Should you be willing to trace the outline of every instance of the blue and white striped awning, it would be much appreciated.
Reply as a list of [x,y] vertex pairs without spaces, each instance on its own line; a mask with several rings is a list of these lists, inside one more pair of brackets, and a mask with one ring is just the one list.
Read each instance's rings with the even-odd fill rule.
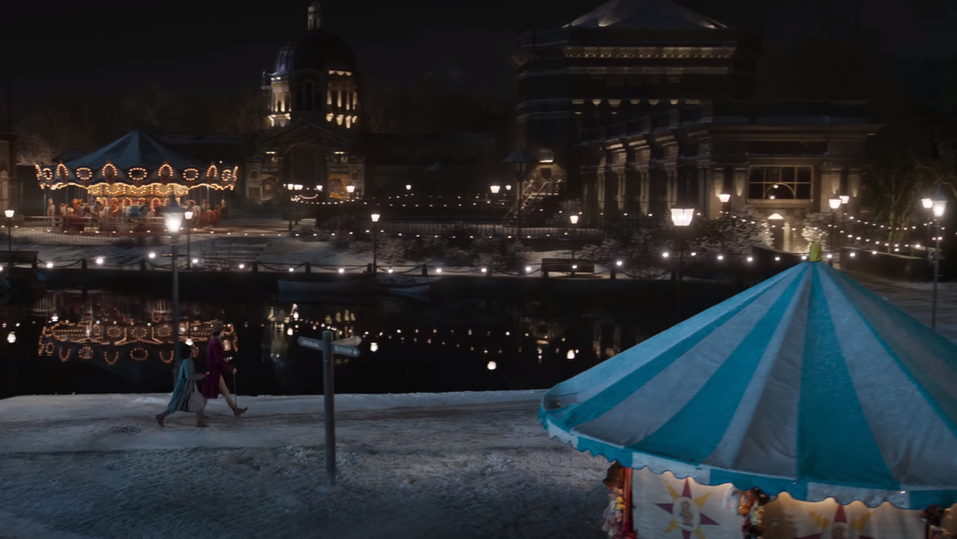
[[552,388],[543,398],[539,417],[551,436],[634,469],[648,467],[656,473],[669,471],[707,485],[731,483],[742,489],[757,487],[772,495],[785,491],[798,500],[817,501],[832,497],[843,505],[857,499],[872,507],[887,501],[901,508],[922,509],[932,503],[946,508],[957,502],[957,346],[826,264],[806,262],[788,270]]

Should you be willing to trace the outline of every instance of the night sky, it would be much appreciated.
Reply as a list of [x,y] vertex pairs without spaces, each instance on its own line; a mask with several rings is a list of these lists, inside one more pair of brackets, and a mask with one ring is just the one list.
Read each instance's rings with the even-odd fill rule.
[[[276,53],[283,42],[305,28],[308,0],[258,1],[132,1],[34,2],[11,0],[3,5],[0,77],[11,79],[17,115],[27,114],[46,104],[81,99],[91,95],[120,98],[149,83],[158,82],[170,90],[203,87],[218,91],[256,91],[263,70],[271,71]],[[424,76],[433,76],[485,92],[507,96],[514,88],[510,59],[516,33],[532,22],[538,30],[557,27],[601,4],[604,0],[325,0],[323,27],[343,37],[353,48],[363,77],[401,85]],[[886,49],[913,55],[954,53],[957,43],[950,30],[957,21],[953,0],[868,0],[867,24],[884,32]],[[814,7],[839,3],[832,0],[688,0],[683,4],[731,25],[762,30],[766,49],[784,49],[814,33],[819,21]]]

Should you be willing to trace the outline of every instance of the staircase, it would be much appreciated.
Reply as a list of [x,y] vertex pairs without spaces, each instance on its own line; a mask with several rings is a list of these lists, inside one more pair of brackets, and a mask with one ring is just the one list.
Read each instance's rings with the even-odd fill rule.
[[512,225],[516,224],[520,217],[524,220],[533,215],[542,205],[544,200],[552,196],[553,188],[553,182],[539,178],[532,181],[526,186],[521,199],[516,200],[510,208],[506,215],[504,220],[506,225]]

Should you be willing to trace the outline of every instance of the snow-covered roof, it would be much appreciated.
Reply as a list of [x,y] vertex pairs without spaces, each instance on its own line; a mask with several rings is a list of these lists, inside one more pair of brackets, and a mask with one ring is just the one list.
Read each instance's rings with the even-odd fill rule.
[[717,21],[686,8],[670,0],[609,0],[608,2],[576,19],[566,26],[579,27],[605,27],[661,29],[723,29],[728,27]]

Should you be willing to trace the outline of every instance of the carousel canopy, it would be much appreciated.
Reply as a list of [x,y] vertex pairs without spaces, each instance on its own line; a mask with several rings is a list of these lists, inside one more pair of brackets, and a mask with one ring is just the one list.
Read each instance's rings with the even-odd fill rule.
[[709,485],[732,483],[740,489],[758,487],[771,495],[785,491],[798,500],[817,501],[832,497],[844,505],[858,499],[872,507],[887,501],[901,508],[922,509],[932,503],[947,508],[957,500],[957,346],[826,264],[806,262],[788,270],[552,388],[544,395],[539,416],[551,436],[634,469],[647,467],[657,474],[666,471]]
[[236,179],[236,169],[218,167],[214,164],[206,165],[197,160],[179,155],[151,136],[139,130],[134,131],[93,152],[53,166],[36,165],[38,179],[42,188],[58,189],[70,184],[82,187],[96,194],[116,196],[142,196],[147,195],[168,196],[174,188],[177,195],[184,194],[189,188],[207,186],[219,189],[233,189]]

